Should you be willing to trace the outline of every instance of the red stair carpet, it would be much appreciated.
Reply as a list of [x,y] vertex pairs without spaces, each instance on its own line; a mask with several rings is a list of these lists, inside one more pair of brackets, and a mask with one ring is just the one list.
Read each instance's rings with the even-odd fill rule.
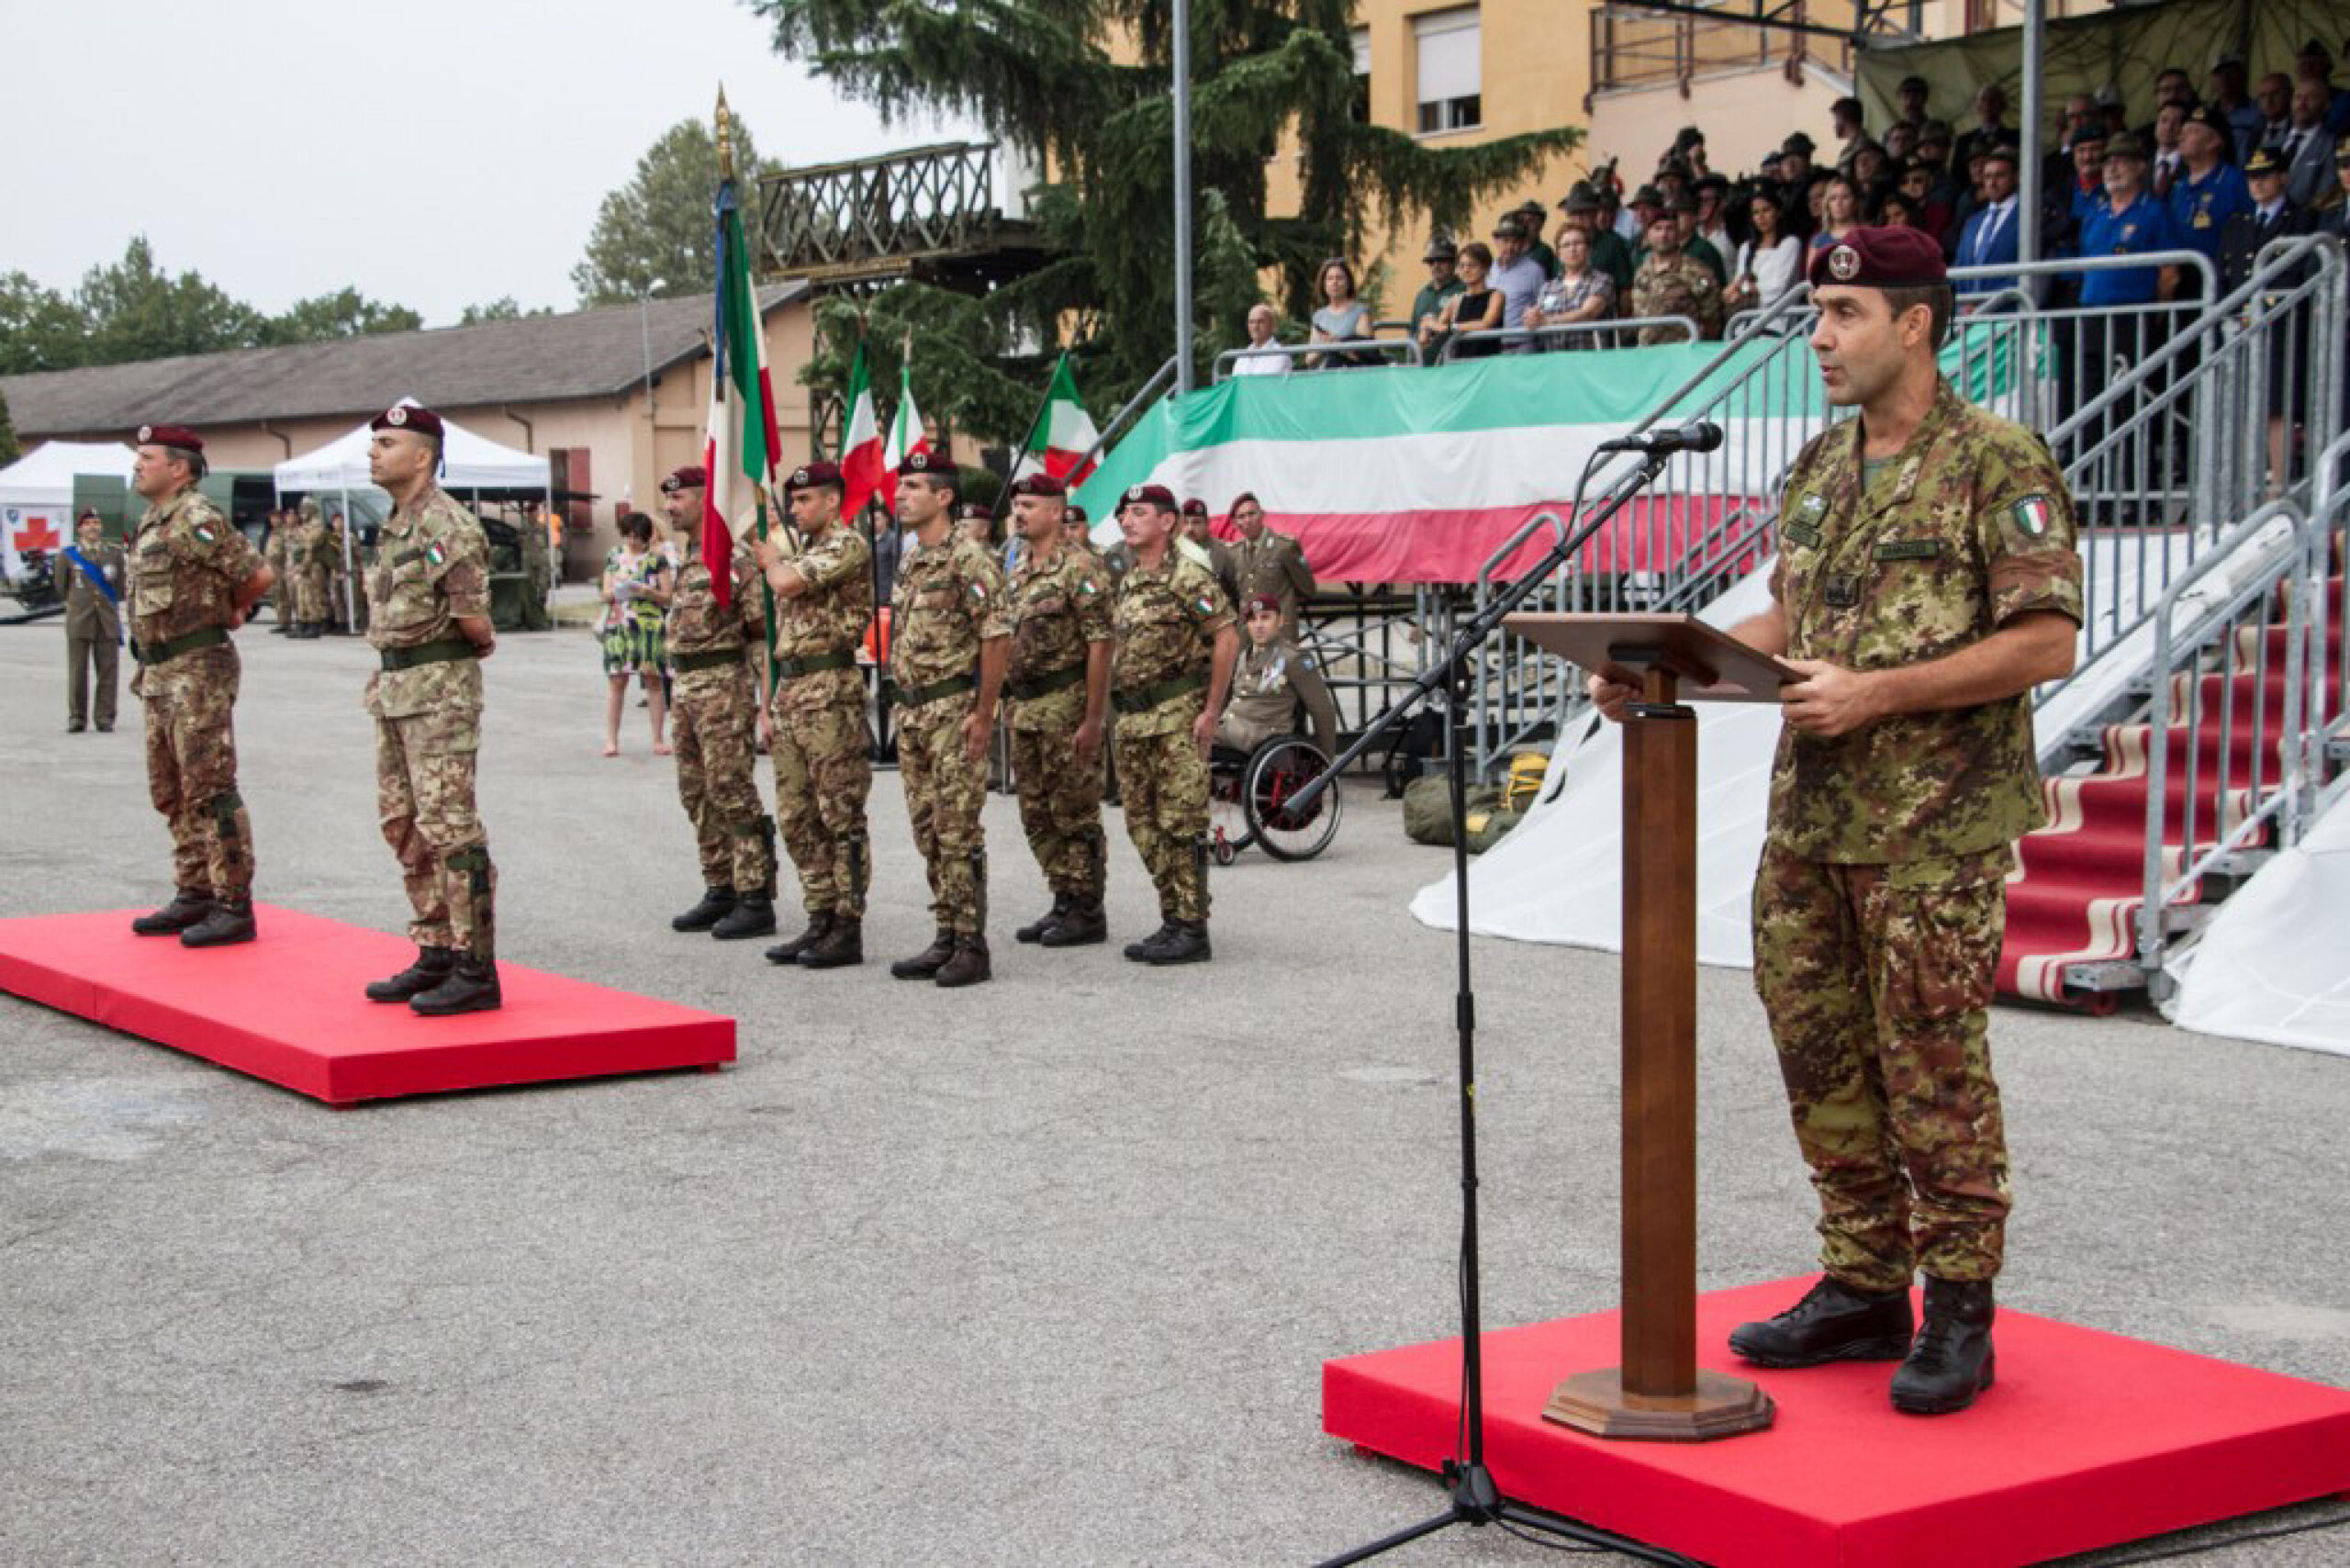
[[259,941],[205,952],[183,948],[174,938],[135,936],[130,910],[0,920],[0,990],[192,1054],[340,1107],[364,1100],[681,1068],[715,1068],[736,1058],[733,1019],[501,962],[501,1010],[433,1020],[363,998],[364,984],[404,968],[416,950],[402,938],[271,905],[258,905]]
[[[2103,764],[2090,774],[2045,779],[2050,824],[2019,841],[2019,872],[2009,880],[2006,939],[1997,981],[2003,995],[2087,1008],[2110,1007],[2113,993],[2068,992],[2065,972],[2072,964],[2132,958],[2137,951],[2135,924],[2143,899],[2151,725],[2109,725],[2103,734]],[[2195,756],[2195,828],[2199,854],[2244,817],[2251,784],[2273,785],[2278,778],[2286,690],[2286,628],[2280,608],[2266,629],[2240,632],[2235,675],[2177,676],[2173,680],[2172,712],[2189,713],[2191,687],[2200,686],[2198,724],[2174,723],[2163,738],[2167,762],[2163,863],[2167,876],[2186,864],[2185,827],[2189,788],[2188,758]],[[2337,575],[2326,588],[2325,602],[2333,609],[2325,646],[2332,702],[2340,710],[2343,579]],[[2266,644],[2263,676],[2250,674],[2255,636]],[[2190,882],[2177,897],[2182,906],[2200,902],[2200,886]]]
[[[1608,1312],[1488,1333],[1485,1339],[1487,1461],[1503,1493],[1539,1507],[1725,1568],[2009,1568],[2350,1490],[2350,1393],[2001,1308],[1997,1327],[1998,1382],[1969,1412],[1948,1417],[1901,1417],[1886,1401],[1891,1364],[1852,1364],[1776,1372],[1740,1364],[1721,1347],[1731,1326],[1785,1307],[1808,1282],[1797,1279],[1705,1294],[1698,1303],[1700,1364],[1754,1378],[1778,1405],[1773,1428],[1698,1445],[1601,1440],[1542,1420],[1539,1412],[1559,1380],[1619,1361],[1619,1314]],[[1431,1471],[1455,1453],[1460,1372],[1460,1342],[1453,1338],[1331,1361],[1324,1365],[1324,1429],[1376,1453]],[[1365,1540],[1405,1520],[1363,1520]]]

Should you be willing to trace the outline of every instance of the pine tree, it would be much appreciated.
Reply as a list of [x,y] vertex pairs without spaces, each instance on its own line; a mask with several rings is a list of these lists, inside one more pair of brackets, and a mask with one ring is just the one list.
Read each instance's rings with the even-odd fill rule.
[[[1089,398],[1123,400],[1168,356],[1174,297],[1170,68],[1172,8],[1167,0],[991,0],[928,6],[887,0],[750,0],[772,26],[775,48],[894,118],[941,111],[973,119],[1056,174],[1030,210],[1064,258],[999,292],[990,304],[1005,339],[1053,342],[1074,322]],[[1581,141],[1580,129],[1564,128],[1444,151],[1357,118],[1349,0],[1196,0],[1192,8],[1195,294],[1202,359],[1241,342],[1261,269],[1279,269],[1288,315],[1311,314],[1314,274],[1322,257],[1356,252],[1372,224],[1391,231],[1417,218],[1457,230],[1481,202],[1537,173],[1547,158]],[[1299,150],[1302,198],[1295,217],[1269,213],[1268,162],[1293,128]]]

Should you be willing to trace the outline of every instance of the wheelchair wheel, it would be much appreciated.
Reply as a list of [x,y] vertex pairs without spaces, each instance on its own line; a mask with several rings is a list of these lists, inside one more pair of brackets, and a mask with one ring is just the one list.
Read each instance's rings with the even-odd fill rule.
[[1281,861],[1302,861],[1318,855],[1335,835],[1342,812],[1343,790],[1334,784],[1301,811],[1291,809],[1289,800],[1326,770],[1329,759],[1318,747],[1299,736],[1279,736],[1263,744],[1251,756],[1242,776],[1241,803],[1251,834],[1272,857]]

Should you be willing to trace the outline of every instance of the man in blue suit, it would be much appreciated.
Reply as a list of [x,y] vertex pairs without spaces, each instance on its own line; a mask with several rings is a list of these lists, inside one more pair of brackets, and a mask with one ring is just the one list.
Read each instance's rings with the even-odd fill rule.
[[[1965,223],[1957,250],[1956,264],[1963,269],[2013,263],[2018,260],[2020,227],[2017,192],[2017,153],[2011,143],[1994,146],[1984,157],[1982,181],[1983,203]],[[1961,296],[1988,295],[2016,286],[2014,274],[1972,277],[1957,283]]]

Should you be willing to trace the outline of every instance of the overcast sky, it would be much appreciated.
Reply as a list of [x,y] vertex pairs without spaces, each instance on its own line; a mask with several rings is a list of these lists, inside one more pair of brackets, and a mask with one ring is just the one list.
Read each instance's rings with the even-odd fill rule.
[[344,286],[419,309],[431,326],[452,323],[465,305],[511,295],[527,306],[573,308],[570,277],[602,196],[631,176],[636,159],[677,119],[709,116],[721,81],[762,154],[805,165],[969,135],[968,128],[927,122],[885,129],[875,110],[839,98],[770,51],[765,25],[735,0],[413,0],[389,7],[313,0],[9,0],[4,24],[14,68],[0,109],[0,271],[21,270],[62,291],[144,230],[168,271],[193,270],[265,311]]

